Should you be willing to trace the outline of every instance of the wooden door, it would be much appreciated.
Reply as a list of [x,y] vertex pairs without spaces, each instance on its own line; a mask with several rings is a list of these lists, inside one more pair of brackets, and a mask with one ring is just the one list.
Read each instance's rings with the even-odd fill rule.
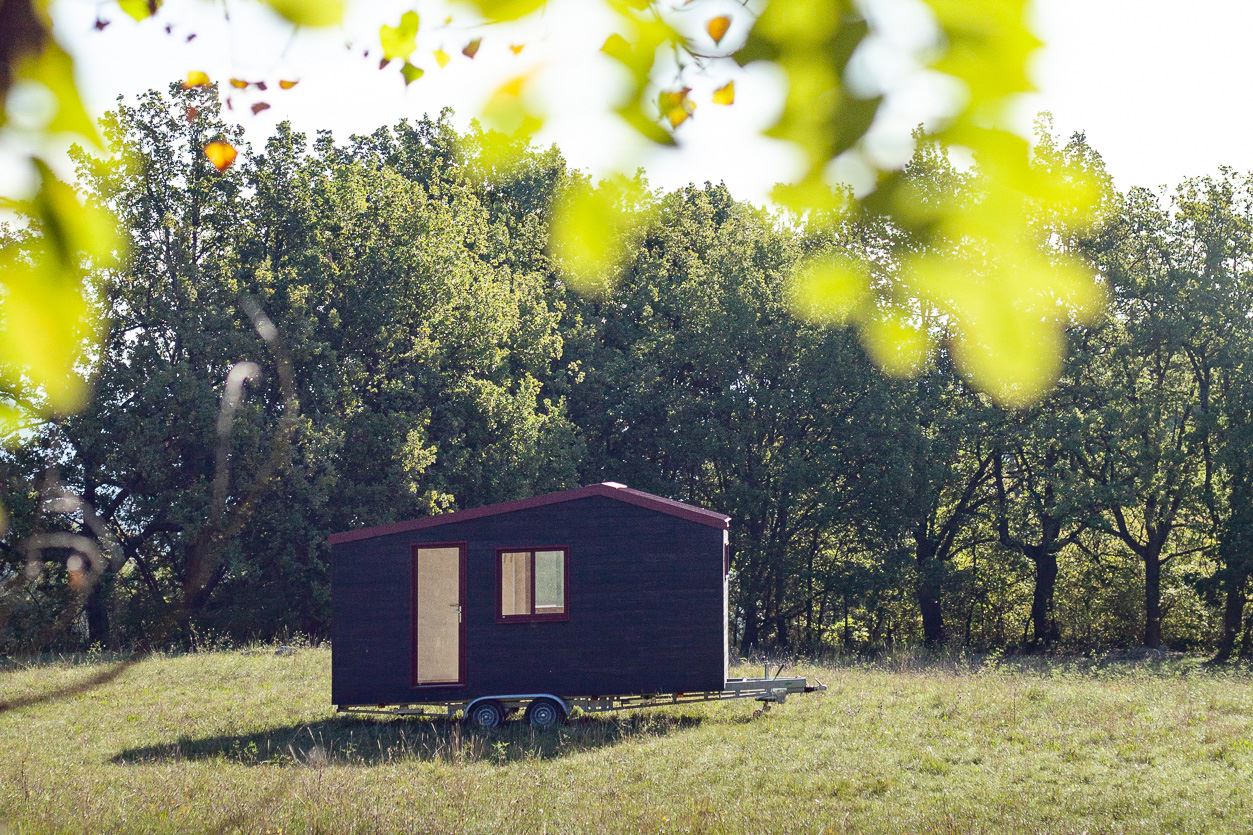
[[417,685],[462,684],[462,655],[465,551],[462,545],[417,546],[414,551],[415,637],[415,677]]

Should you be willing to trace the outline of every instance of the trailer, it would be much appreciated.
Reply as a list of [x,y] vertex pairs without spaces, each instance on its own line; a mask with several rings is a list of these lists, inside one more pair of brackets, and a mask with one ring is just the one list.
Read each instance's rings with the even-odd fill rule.
[[758,700],[765,709],[790,695],[826,689],[766,668],[761,678],[731,678],[728,661],[729,516],[610,482],[396,523],[357,529],[331,535],[332,647],[332,701],[340,711],[459,717],[478,727],[491,728],[520,712],[537,728],[551,727],[574,714],[741,698]]
[[783,704],[789,695],[826,691],[826,685],[820,682],[810,683],[803,677],[778,677],[730,678],[722,690],[691,693],[641,694],[595,697],[564,697],[549,693],[483,695],[470,699],[387,707],[339,707],[339,712],[353,714],[377,714],[439,718],[458,721],[481,730],[497,728],[514,715],[522,714],[531,727],[540,731],[549,730],[577,715],[738,699],[753,699],[761,703],[754,716],[767,712],[772,704]]

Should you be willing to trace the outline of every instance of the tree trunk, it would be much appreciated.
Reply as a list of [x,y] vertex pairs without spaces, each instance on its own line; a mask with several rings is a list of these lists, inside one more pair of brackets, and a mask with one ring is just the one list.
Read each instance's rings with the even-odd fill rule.
[[91,590],[84,604],[88,634],[88,646],[99,645],[106,648],[112,648],[109,619],[109,605],[111,586],[111,578],[107,572],[101,575]]
[[940,577],[936,565],[921,566],[916,589],[916,597],[922,619],[924,640],[927,645],[938,645],[943,643],[946,637],[943,621],[940,596]]
[[759,626],[757,609],[756,605],[744,605],[744,629],[741,641],[741,652],[747,654],[757,647],[759,640]]
[[1223,614],[1221,630],[1217,651],[1212,661],[1216,663],[1226,662],[1232,655],[1244,624],[1244,616],[1246,597],[1245,587],[1248,579],[1247,573],[1242,573],[1237,577],[1229,580]]
[[1161,578],[1162,564],[1156,552],[1151,550],[1144,555],[1145,577],[1145,615],[1144,646],[1153,649],[1159,649],[1162,643],[1161,620]]
[[1053,616],[1055,587],[1058,573],[1057,553],[1042,548],[1033,558],[1035,569],[1035,574],[1031,612],[1032,638],[1029,648],[1035,650],[1048,648],[1060,638],[1060,631]]

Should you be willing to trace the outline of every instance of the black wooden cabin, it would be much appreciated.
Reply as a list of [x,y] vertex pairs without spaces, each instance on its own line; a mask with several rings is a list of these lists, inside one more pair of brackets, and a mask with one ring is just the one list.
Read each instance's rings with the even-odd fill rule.
[[547,693],[567,698],[723,690],[727,679],[727,568],[728,516],[609,482],[527,499],[332,535],[332,700],[337,706],[398,705],[470,700],[483,696]]

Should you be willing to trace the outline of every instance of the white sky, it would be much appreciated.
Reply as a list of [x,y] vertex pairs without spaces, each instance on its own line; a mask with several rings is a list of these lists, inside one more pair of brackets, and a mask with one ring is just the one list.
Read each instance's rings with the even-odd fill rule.
[[[616,69],[596,52],[610,28],[597,3],[552,0],[543,18],[520,30],[491,25],[473,32],[440,30],[440,17],[424,18],[415,60],[429,72],[406,90],[394,65],[381,73],[377,67],[377,24],[395,21],[408,4],[401,0],[357,2],[343,31],[298,34],[252,3],[230,3],[231,22],[224,21],[220,2],[169,2],[158,18],[136,25],[112,5],[89,0],[58,0],[54,8],[58,29],[78,61],[80,82],[95,113],[104,112],[116,98],[182,78],[189,69],[206,70],[215,80],[233,76],[270,82],[268,93],[235,95],[235,117],[256,144],[284,117],[306,132],[328,127],[341,137],[453,105],[462,124],[496,82],[537,65],[536,86],[542,99],[560,103],[541,139],[558,144],[572,164],[597,172],[643,165],[654,185],[671,188],[692,181],[724,181],[741,197],[761,201],[773,184],[794,174],[796,162],[789,148],[756,135],[771,118],[781,88],[777,79],[765,72],[736,73],[737,105],[725,109],[708,103],[709,92],[724,72],[695,85],[698,113],[680,130],[681,150],[667,151],[640,146],[606,111],[606,92],[616,84]],[[1024,128],[1036,111],[1051,110],[1060,134],[1084,129],[1121,186],[1171,184],[1186,175],[1212,172],[1220,163],[1253,170],[1252,108],[1242,94],[1253,71],[1248,35],[1253,29],[1253,3],[1228,0],[1036,0],[1038,31],[1047,44],[1034,69],[1041,92],[1022,105]],[[912,125],[944,110],[944,87],[909,72],[900,51],[926,40],[926,24],[913,13],[913,0],[879,0],[898,42],[881,44],[866,56],[866,65],[896,91],[878,129],[880,152],[892,158]],[[696,28],[715,10],[737,11],[735,0],[700,3]],[[483,34],[481,53],[471,62],[458,54],[466,40]],[[455,58],[447,69],[437,70],[430,54],[440,46]],[[91,29],[98,7],[112,23],[103,33]],[[266,100],[273,108],[255,117],[245,108],[255,100]],[[300,78],[298,87],[280,93],[274,83],[280,78]],[[520,56],[510,53],[509,43],[527,44]],[[732,42],[740,35],[738,20],[727,39]],[[199,35],[190,45],[183,40],[188,31]]]

